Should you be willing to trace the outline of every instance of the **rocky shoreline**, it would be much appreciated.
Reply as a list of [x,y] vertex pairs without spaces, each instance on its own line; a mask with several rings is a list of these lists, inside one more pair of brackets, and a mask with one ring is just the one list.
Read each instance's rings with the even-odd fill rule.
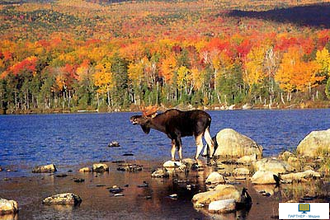
[[[215,153],[215,159],[197,161],[190,159],[185,159],[181,162],[168,161],[164,163],[143,161],[114,161],[91,164],[82,167],[72,172],[63,172],[53,164],[36,167],[30,172],[36,173],[31,178],[25,177],[0,180],[2,186],[0,204],[0,219],[15,219],[19,217],[36,219],[44,215],[36,215],[29,211],[29,203],[25,197],[32,194],[26,191],[41,190],[33,196],[33,203],[37,203],[35,210],[46,210],[55,216],[63,212],[63,205],[66,214],[69,206],[78,207],[70,210],[71,215],[79,219],[85,218],[83,213],[98,204],[106,217],[114,212],[122,214],[124,219],[131,217],[139,210],[150,216],[162,219],[167,218],[166,213],[173,209],[179,209],[183,202],[185,212],[178,212],[173,218],[181,215],[199,218],[225,217],[227,219],[256,219],[256,215],[261,215],[265,219],[277,218],[278,214],[278,202],[330,202],[329,161],[328,156],[330,152],[330,129],[325,131],[315,131],[308,135],[297,147],[296,152],[283,152],[278,157],[262,158],[262,147],[251,139],[231,129],[224,129],[217,134],[215,139],[219,146]],[[137,210],[126,213],[132,202],[137,206]],[[154,208],[167,210],[159,213],[149,209]],[[255,212],[261,207],[265,208],[264,214]],[[99,204],[106,199],[105,206]],[[45,208],[46,205],[55,208]],[[144,209],[145,204],[150,208]],[[21,191],[25,192],[22,197]]]

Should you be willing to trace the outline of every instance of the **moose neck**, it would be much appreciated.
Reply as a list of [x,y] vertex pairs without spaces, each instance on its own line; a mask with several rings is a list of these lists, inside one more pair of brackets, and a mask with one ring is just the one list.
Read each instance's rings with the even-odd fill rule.
[[150,119],[149,122],[149,127],[151,128],[165,133],[166,132],[165,125],[164,115],[162,114],[160,114],[155,117]]

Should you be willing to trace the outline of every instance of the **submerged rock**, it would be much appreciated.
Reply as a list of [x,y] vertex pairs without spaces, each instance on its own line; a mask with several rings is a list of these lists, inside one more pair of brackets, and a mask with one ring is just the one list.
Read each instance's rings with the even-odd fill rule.
[[192,201],[193,202],[195,207],[203,207],[210,204],[211,202],[221,200],[229,199],[233,199],[236,201],[240,201],[241,197],[241,194],[235,186],[231,185],[224,185],[220,184],[215,187],[215,189],[205,192],[199,193],[193,196]]
[[263,149],[261,145],[258,144],[250,138],[244,135],[243,135],[232,129],[227,128],[220,131],[216,136],[216,141],[218,145],[218,147],[215,152],[213,156],[223,156],[225,157],[229,156],[234,157],[242,157],[248,155],[255,155],[259,158],[261,158]]
[[300,155],[311,157],[315,157],[322,156],[326,155],[330,153],[330,129],[326,130],[316,131],[313,131],[309,134],[301,141],[297,147],[297,153]]
[[233,172],[234,175],[237,176],[246,176],[250,174],[250,171],[246,168],[242,167],[244,168],[235,168]]
[[169,172],[164,168],[159,168],[151,174],[152,177],[157,178],[168,178],[169,176]]
[[212,172],[207,178],[205,182],[207,184],[212,184],[225,183],[225,180],[223,176],[217,172]]
[[[0,216],[3,215],[10,214],[14,214],[18,212],[19,211],[18,207],[18,203],[17,202],[13,200],[9,200],[1,198],[0,199]],[[0,218],[1,220],[1,216]]]
[[142,181],[144,182],[136,187],[141,188],[145,188],[149,186],[149,185],[146,181]]
[[82,201],[82,199],[78,195],[71,193],[61,193],[63,194],[58,194],[45,198],[42,202],[43,204],[48,205],[71,205],[75,206],[80,204]]
[[285,175],[281,175],[281,180],[282,178],[283,182],[290,183],[295,181],[298,182],[304,182],[310,179],[320,178],[322,176],[319,173],[311,170],[307,170],[303,172],[302,172],[286,174]]
[[56,166],[53,164],[48,164],[50,165],[38,166],[34,168],[33,167],[32,173],[53,173],[57,171]]
[[93,166],[92,171],[95,172],[100,173],[104,172],[109,171],[109,168],[107,164],[99,163],[97,164],[93,164]]
[[124,163],[125,164],[120,164],[118,168],[116,169],[119,171],[135,172],[141,171],[143,170],[143,166],[141,165],[134,164]]
[[252,163],[257,161],[257,155],[253,154],[255,155],[244,156],[238,159],[237,162],[237,163],[247,165],[253,164]]

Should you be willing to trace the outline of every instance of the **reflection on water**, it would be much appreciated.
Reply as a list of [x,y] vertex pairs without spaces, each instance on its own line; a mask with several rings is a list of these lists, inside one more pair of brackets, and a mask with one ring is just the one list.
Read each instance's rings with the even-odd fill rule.
[[[0,197],[17,200],[21,209],[18,215],[20,219],[224,219],[228,220],[243,219],[251,220],[258,219],[274,219],[278,214],[278,203],[294,199],[298,201],[306,199],[323,202],[329,202],[330,186],[321,180],[304,183],[275,186],[276,185],[253,185],[247,180],[232,182],[240,191],[245,187],[252,198],[252,209],[241,209],[233,213],[223,214],[210,214],[204,209],[194,209],[191,200],[195,194],[206,190],[205,181],[210,172],[214,171],[214,167],[206,166],[204,170],[184,172],[175,172],[167,179],[150,178],[152,171],[161,166],[161,162],[140,161],[133,162],[143,166],[143,170],[138,172],[128,172],[118,171],[119,164],[108,162],[111,171],[102,174],[96,173],[82,173],[76,172],[80,167],[73,168],[74,172],[68,172],[68,177],[57,177],[51,174],[34,174],[28,177],[14,177],[5,182],[0,176]],[[70,192],[80,195],[82,202],[78,207],[64,206],[50,206],[42,205],[42,199],[55,194]],[[115,185],[123,189],[121,197],[117,197],[108,190]],[[79,177],[86,181],[78,183],[73,181]],[[144,182],[148,183],[148,187],[138,187]],[[173,199],[169,195],[178,194],[177,198]],[[10,216],[3,216],[1,220],[11,218]],[[92,164],[83,164],[79,167],[90,166]],[[207,162],[203,160],[204,165]]]

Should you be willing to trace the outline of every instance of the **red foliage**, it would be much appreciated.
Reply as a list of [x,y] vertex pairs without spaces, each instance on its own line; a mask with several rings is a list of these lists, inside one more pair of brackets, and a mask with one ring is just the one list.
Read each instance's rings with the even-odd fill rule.
[[236,49],[238,57],[242,58],[240,59],[245,59],[245,58],[251,49],[252,47],[252,45],[248,39],[244,39],[240,44],[236,46]]
[[14,65],[9,69],[12,74],[16,76],[20,74],[26,73],[31,74],[35,72],[36,71],[37,57],[29,57],[23,60],[24,61],[19,62]]

